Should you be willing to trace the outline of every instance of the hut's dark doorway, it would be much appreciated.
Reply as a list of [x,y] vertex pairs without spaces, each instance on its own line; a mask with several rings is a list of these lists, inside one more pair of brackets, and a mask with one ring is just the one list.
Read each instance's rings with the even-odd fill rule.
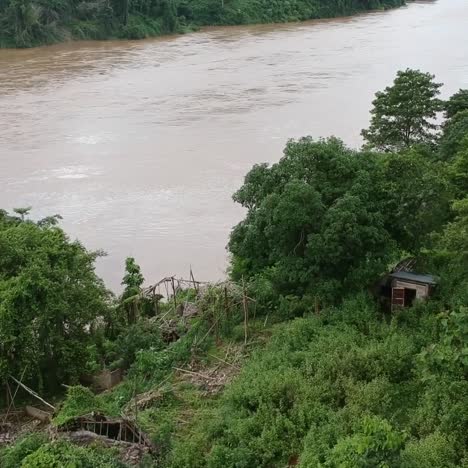
[[405,288],[404,293],[404,303],[405,307],[411,307],[413,304],[416,298],[416,291],[415,289],[411,289]]

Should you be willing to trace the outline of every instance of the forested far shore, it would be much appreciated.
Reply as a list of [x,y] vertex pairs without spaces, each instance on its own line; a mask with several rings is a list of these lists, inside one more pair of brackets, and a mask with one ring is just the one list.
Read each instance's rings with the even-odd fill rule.
[[99,0],[95,1],[63,0],[1,0],[0,5],[0,47],[23,48],[74,40],[137,39],[168,34],[183,33],[195,30],[202,26],[255,24],[289,22],[345,16],[365,11],[398,7],[406,4],[405,0],[208,0]]

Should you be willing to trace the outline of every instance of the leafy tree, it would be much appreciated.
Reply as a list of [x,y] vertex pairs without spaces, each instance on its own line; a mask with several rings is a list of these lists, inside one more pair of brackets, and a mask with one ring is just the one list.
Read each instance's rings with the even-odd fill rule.
[[134,258],[130,257],[126,259],[125,274],[122,283],[125,287],[124,291],[121,297],[121,302],[122,306],[125,311],[128,325],[136,322],[138,314],[139,306],[138,306],[140,298],[141,288],[144,282],[144,278],[141,272],[140,266],[136,263]]
[[[245,364],[239,377],[228,386],[223,394],[208,410],[199,412],[189,435],[175,441],[170,467],[207,466],[284,466],[298,463],[303,468],[328,467],[386,467],[425,468],[429,466],[424,460],[432,460],[436,468],[462,466],[466,453],[466,384],[463,380],[462,364],[466,346],[466,316],[450,314],[446,326],[433,315],[438,305],[421,304],[389,323],[383,321],[372,300],[361,293],[337,307],[325,310],[318,316],[298,319],[276,326],[268,343],[257,350]],[[424,375],[431,374],[432,378],[424,380],[421,374],[421,360]],[[427,352],[428,362],[421,356],[421,349]]]
[[17,440],[15,444],[4,449],[4,451],[0,451],[0,465],[3,468],[17,468],[21,466],[22,460],[48,442],[46,434],[38,432],[26,435]]
[[101,399],[97,396],[88,388],[78,385],[76,386],[70,386],[67,390],[65,399],[61,402],[58,414],[56,414],[53,420],[53,424],[58,427],[63,425],[77,417],[97,412],[104,413],[106,409]]
[[23,208],[14,208],[14,210],[13,210],[15,213],[20,215],[22,221],[24,221],[25,216],[29,214],[31,210],[32,207],[27,207]]
[[468,137],[468,110],[464,110],[459,112],[444,124],[443,133],[440,140],[439,149],[440,158],[444,161],[452,161],[454,158],[464,145],[465,137]]
[[438,97],[442,85],[434,81],[434,76],[417,70],[407,69],[403,71],[399,71],[393,85],[380,92],[376,93],[376,98],[373,102],[371,125],[369,129],[362,131],[362,135],[370,148],[386,151],[400,150],[419,143],[434,143],[438,126],[434,121],[438,112],[444,108],[442,102]]
[[129,13],[129,8],[130,4],[129,0],[112,0],[111,4],[112,6],[112,10],[117,20],[123,25],[127,25],[128,21]]
[[39,26],[39,19],[38,10],[31,0],[11,0],[11,1],[5,13],[5,23],[6,23],[10,33],[19,47],[28,47],[34,42],[40,29]]
[[447,119],[451,119],[458,113],[464,111],[468,111],[468,89],[460,89],[458,92],[451,96],[444,106],[445,108],[445,116]]
[[453,209],[456,214],[456,218],[453,223],[450,223],[446,228],[441,239],[441,246],[450,256],[452,262],[460,263],[461,269],[465,269],[465,274],[468,269],[468,198],[454,202]]
[[163,342],[160,329],[159,324],[146,320],[139,320],[138,322],[125,328],[115,341],[109,354],[113,359],[112,365],[119,368],[128,369],[135,360],[138,351],[151,348],[155,350],[162,348]]
[[95,274],[94,265],[97,253],[89,252],[78,242],[71,242],[61,229],[48,223],[37,223],[3,215],[0,219],[0,381],[4,381],[9,373],[17,377],[24,375],[24,379],[34,387],[49,390],[59,383],[76,380],[84,368],[87,358],[85,344],[91,340],[90,326],[95,319],[106,313],[109,295],[102,282]]
[[19,47],[30,47],[41,44],[61,41],[69,37],[80,39],[103,39],[115,37],[123,37],[136,39],[183,31],[197,26],[295,21],[351,14],[372,9],[402,6],[404,0],[305,0],[281,1],[259,0],[130,0],[89,1],[67,0],[0,0],[0,45]]
[[445,435],[438,432],[436,432],[418,440],[409,441],[401,454],[401,468],[457,468],[457,456],[453,441]]
[[440,329],[440,338],[438,342],[431,344],[430,348],[423,350],[420,355],[424,368],[424,374],[423,378],[427,380],[434,380],[439,378],[442,374],[451,376],[452,380],[463,379],[468,372],[468,307],[460,307],[460,309],[439,315]]

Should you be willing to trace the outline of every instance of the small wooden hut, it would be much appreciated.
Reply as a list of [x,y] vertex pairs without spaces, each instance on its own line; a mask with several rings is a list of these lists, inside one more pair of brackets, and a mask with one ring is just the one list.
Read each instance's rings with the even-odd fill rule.
[[420,274],[410,271],[397,271],[390,274],[389,278],[391,282],[391,303],[392,309],[404,307],[411,307],[415,300],[426,300],[431,294],[438,281],[434,276],[426,274]]

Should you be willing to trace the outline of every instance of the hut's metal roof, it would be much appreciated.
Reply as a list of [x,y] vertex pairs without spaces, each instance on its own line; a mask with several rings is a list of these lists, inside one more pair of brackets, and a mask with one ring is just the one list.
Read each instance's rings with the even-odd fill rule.
[[390,274],[390,277],[406,281],[433,285],[437,284],[437,278],[431,275],[423,274],[418,274],[413,272],[403,271],[399,271]]

